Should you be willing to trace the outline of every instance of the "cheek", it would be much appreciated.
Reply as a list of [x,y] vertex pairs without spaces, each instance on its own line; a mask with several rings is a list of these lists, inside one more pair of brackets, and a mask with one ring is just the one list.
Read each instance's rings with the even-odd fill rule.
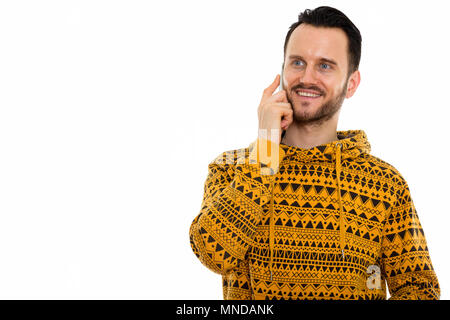
[[334,97],[342,92],[343,88],[342,83],[340,83],[333,81],[324,81],[323,84],[323,88],[325,91],[325,98],[329,99],[330,98]]
[[301,74],[288,68],[284,70],[283,74],[284,84],[289,88],[293,86],[294,85],[298,84],[301,79]]
[[285,73],[284,75],[283,73],[283,78],[282,78],[284,86],[285,89],[289,89],[291,87],[295,80],[295,78]]

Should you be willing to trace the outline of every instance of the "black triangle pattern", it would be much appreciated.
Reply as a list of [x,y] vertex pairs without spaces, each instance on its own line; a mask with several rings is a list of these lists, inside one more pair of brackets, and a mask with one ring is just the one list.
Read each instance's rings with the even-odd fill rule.
[[[222,275],[223,299],[239,300],[244,299],[386,299],[386,284],[393,299],[437,299],[440,294],[440,287],[429,256],[426,240],[415,209],[407,183],[395,167],[368,153],[358,153],[343,159],[341,174],[341,199],[344,212],[345,228],[345,256],[340,255],[339,242],[340,229],[335,166],[324,153],[333,157],[327,146],[320,146],[314,151],[288,153],[273,181],[273,214],[272,225],[274,232],[273,281],[270,280],[269,246],[271,179],[261,175],[255,166],[239,165],[240,156],[248,157],[250,148],[224,152],[210,164],[200,213],[192,222],[189,233],[191,246],[195,254],[206,267]],[[380,267],[381,289],[368,288],[368,266]],[[226,164],[227,159],[233,159],[233,164]]]

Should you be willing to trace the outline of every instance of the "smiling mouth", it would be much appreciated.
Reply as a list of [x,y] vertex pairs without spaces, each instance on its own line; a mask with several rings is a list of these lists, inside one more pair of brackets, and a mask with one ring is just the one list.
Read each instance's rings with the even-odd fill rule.
[[322,96],[323,95],[319,93],[307,92],[308,91],[297,90],[296,92],[297,96],[301,97],[302,98],[310,99],[314,99],[318,98]]

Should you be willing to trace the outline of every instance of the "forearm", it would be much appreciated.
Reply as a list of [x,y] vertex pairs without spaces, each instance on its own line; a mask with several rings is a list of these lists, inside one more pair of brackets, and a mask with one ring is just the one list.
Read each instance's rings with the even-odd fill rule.
[[234,178],[231,183],[225,186],[222,190],[218,189],[214,195],[205,199],[202,204],[201,212],[193,221],[190,228],[190,240],[193,251],[203,264],[216,273],[223,274],[237,265],[238,261],[243,259],[251,244],[262,214],[262,207],[270,200],[270,192],[267,177],[261,178],[253,166],[241,165],[236,167]]

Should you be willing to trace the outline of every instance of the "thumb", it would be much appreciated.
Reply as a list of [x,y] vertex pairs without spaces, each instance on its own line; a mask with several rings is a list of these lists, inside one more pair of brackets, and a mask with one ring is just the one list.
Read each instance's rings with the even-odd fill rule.
[[287,98],[287,94],[285,90],[282,90],[272,95],[271,100],[274,102],[288,102]]

